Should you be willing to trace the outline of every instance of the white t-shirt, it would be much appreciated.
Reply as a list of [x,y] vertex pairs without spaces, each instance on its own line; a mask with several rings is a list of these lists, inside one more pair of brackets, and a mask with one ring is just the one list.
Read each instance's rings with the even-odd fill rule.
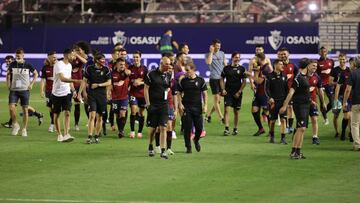
[[58,74],[61,73],[62,73],[65,78],[71,78],[72,69],[72,65],[70,63],[66,64],[65,64],[62,60],[55,63],[53,73],[53,79],[54,77],[53,85],[52,94],[58,97],[66,96],[67,95],[71,93],[70,83],[66,83],[61,81]]

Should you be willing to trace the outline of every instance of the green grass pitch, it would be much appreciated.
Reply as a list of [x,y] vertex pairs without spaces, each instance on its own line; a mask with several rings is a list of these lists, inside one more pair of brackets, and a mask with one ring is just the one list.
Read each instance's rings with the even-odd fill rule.
[[[212,124],[205,124],[207,136],[201,140],[202,150],[199,154],[194,149],[192,154],[185,154],[184,142],[177,127],[178,139],[173,141],[173,148],[176,154],[163,161],[158,155],[150,159],[147,155],[147,132],[145,127],[143,139],[129,139],[127,126],[127,137],[119,140],[115,132],[110,132],[108,127],[108,136],[101,139],[101,144],[85,145],[87,115],[82,111],[79,132],[74,131],[72,115],[71,134],[77,138],[71,143],[57,143],[55,133],[48,133],[49,118],[44,101],[40,98],[38,82],[31,94],[31,105],[45,114],[44,123],[39,127],[36,118],[30,118],[28,137],[10,136],[10,129],[0,128],[0,202],[288,202],[357,202],[360,197],[359,189],[360,183],[360,153],[351,151],[352,143],[335,140],[332,125],[324,126],[320,117],[319,135],[322,143],[318,146],[311,145],[311,128],[306,131],[303,150],[307,160],[289,160],[291,145],[269,144],[266,136],[255,137],[251,136],[257,129],[250,112],[252,94],[247,86],[240,115],[239,136],[222,136],[224,127],[214,113]],[[9,116],[7,105],[8,92],[3,82],[0,86],[0,122],[6,122]],[[279,130],[277,126],[275,141],[279,141]],[[286,138],[290,142],[291,136]]]

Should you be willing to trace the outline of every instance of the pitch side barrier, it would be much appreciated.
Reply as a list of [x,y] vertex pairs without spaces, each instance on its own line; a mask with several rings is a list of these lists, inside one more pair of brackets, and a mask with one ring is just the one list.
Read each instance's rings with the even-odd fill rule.
[[[208,67],[205,63],[205,54],[190,54],[190,56],[193,60],[197,68],[197,73],[208,81],[210,73]],[[29,53],[25,55],[25,60],[34,65],[39,73],[42,67],[47,56],[47,53]],[[142,54],[142,63],[147,66],[150,70],[155,68],[159,66],[159,63],[161,56],[160,54]],[[290,57],[291,62],[298,65],[299,60],[303,58],[316,59],[320,58],[318,54],[291,54]],[[0,81],[6,81],[6,67],[4,59],[7,55],[15,55],[12,53],[0,53],[0,62],[1,66],[0,73]],[[240,64],[247,68],[248,68],[249,62],[254,56],[254,54],[241,54]],[[335,59],[335,65],[338,65],[337,56],[336,54],[329,54],[329,58]],[[266,56],[273,60],[277,58],[277,54],[267,54]],[[231,54],[226,54],[226,57],[230,63]],[[348,54],[348,57],[352,57],[357,56],[357,54]],[[110,54],[105,54],[106,58],[109,60],[111,56]],[[62,58],[62,54],[57,54],[57,58]],[[133,55],[129,54],[129,58],[131,59]]]

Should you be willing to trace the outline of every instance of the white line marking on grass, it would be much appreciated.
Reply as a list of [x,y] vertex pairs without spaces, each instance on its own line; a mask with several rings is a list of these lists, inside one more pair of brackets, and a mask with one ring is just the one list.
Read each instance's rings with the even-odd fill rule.
[[[49,199],[29,199],[11,198],[0,198],[0,203],[1,201],[8,202],[50,202],[69,203],[153,203],[150,201],[117,201],[99,200],[67,200]],[[164,203],[192,203],[190,202],[161,202]]]

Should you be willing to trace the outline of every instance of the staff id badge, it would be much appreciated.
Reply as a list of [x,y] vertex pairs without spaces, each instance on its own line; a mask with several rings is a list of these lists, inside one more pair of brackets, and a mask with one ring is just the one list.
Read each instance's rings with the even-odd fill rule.
[[168,90],[164,91],[164,100],[167,100],[168,96],[168,91],[166,91]]
[[22,84],[21,80],[16,80],[15,83],[15,87],[17,88],[21,88]]

